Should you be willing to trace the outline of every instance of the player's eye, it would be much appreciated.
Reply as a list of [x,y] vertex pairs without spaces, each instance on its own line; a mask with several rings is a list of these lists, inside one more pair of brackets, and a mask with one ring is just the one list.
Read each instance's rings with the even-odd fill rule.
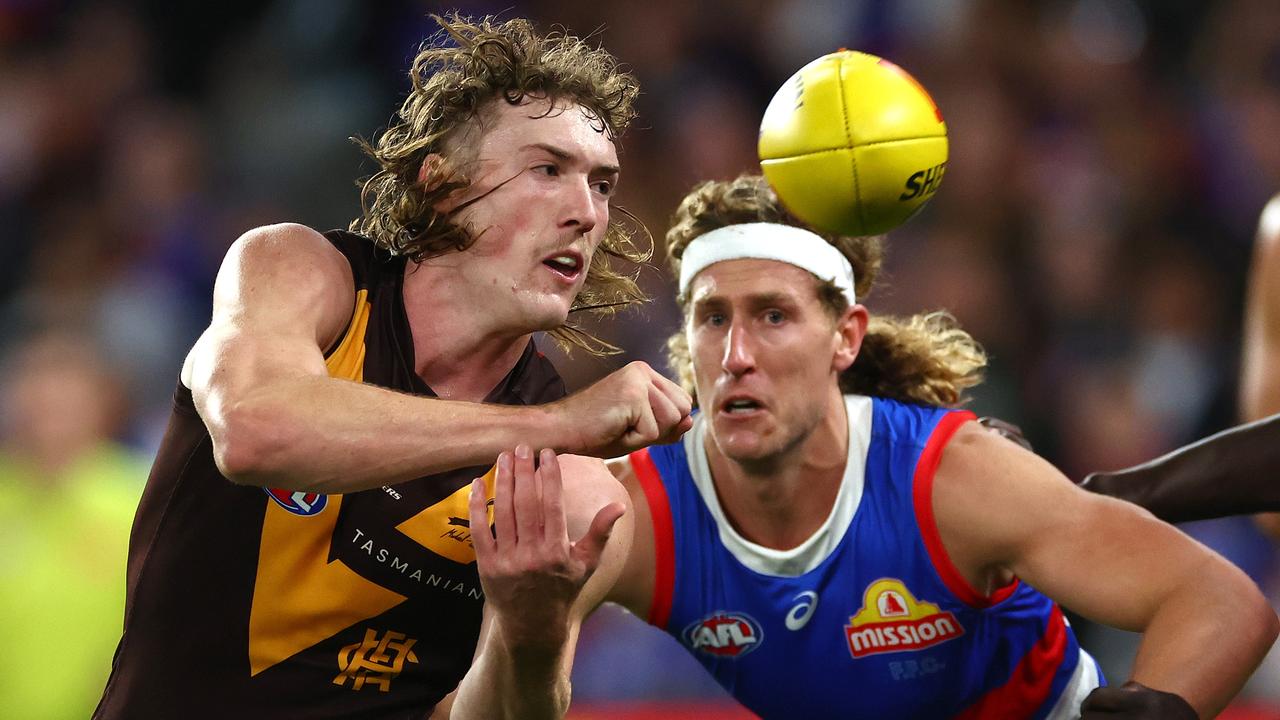
[[770,310],[765,313],[765,320],[770,324],[776,325],[782,323],[786,318],[784,313],[779,310]]
[[614,188],[613,183],[608,181],[598,181],[593,184],[593,188],[602,195],[607,196],[612,195]]
[[542,164],[534,167],[534,171],[544,174],[551,177],[559,176],[559,168],[553,164]]

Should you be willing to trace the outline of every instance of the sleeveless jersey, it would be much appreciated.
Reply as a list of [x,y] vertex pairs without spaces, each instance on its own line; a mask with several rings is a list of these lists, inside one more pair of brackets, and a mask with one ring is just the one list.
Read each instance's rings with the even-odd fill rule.
[[[130,541],[125,627],[97,718],[421,718],[460,681],[470,665],[478,637],[483,601],[467,519],[469,482],[488,468],[464,468],[387,487],[340,495],[269,490],[231,483],[216,468],[208,431],[194,408],[191,391],[179,383],[169,425],[138,509]],[[421,395],[434,395],[414,370],[413,343],[401,295],[405,260],[378,249],[367,238],[333,230],[325,235],[349,260],[355,282],[354,313],[346,333],[325,356],[330,375]],[[552,365],[530,344],[516,365],[485,401],[517,405],[546,403],[564,396],[564,386]]]
[[1077,718],[1082,699],[1102,681],[1096,664],[1079,646],[1058,607],[1041,593],[1018,581],[985,598],[965,581],[944,552],[933,517],[931,490],[934,470],[952,433],[974,415],[848,395],[849,457],[836,502],[824,525],[798,548],[780,552],[743,539],[725,519],[714,488],[703,445],[706,424],[702,415],[680,443],[649,448],[629,456],[653,515],[657,564],[654,601],[649,621],[677,638],[740,702],[763,718],[907,719],[912,718]]

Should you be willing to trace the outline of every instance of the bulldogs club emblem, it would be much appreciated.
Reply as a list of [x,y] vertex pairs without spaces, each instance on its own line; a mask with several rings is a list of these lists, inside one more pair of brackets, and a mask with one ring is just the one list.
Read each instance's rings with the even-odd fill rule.
[[743,613],[717,612],[689,625],[683,632],[684,639],[693,650],[717,657],[735,658],[746,654],[760,645],[764,637],[759,625],[753,618]]
[[265,492],[281,507],[292,514],[300,516],[314,516],[323,511],[327,505],[327,495],[312,492],[294,491],[280,489],[264,488]]

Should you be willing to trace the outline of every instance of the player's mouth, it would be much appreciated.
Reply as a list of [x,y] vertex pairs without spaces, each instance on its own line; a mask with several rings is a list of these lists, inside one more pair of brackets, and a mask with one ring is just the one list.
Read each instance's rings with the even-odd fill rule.
[[746,395],[732,395],[722,402],[719,407],[720,414],[737,419],[743,419],[754,416],[765,410],[764,404],[757,399]]
[[548,268],[559,277],[570,283],[576,281],[586,267],[583,256],[575,251],[562,251],[547,257],[541,263]]

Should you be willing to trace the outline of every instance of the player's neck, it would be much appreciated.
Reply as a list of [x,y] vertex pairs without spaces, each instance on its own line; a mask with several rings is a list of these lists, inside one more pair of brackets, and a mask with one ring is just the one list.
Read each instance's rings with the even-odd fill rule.
[[410,262],[406,268],[403,286],[405,310],[412,336],[415,372],[442,398],[459,400],[480,401],[506,376],[520,358],[532,333],[496,325],[483,304],[455,283],[440,282],[424,267],[415,269]]
[[821,527],[832,510],[844,476],[848,450],[848,423],[843,396],[836,392],[830,402],[827,413],[817,426],[791,447],[769,458],[749,463],[732,460],[720,451],[709,432],[705,445],[718,498],[728,520],[742,536],[755,543],[775,549],[790,549],[802,543]]

